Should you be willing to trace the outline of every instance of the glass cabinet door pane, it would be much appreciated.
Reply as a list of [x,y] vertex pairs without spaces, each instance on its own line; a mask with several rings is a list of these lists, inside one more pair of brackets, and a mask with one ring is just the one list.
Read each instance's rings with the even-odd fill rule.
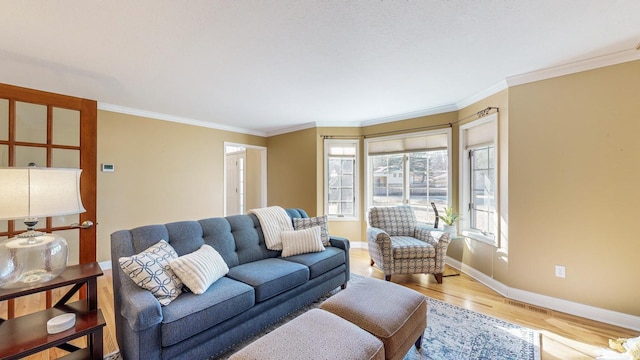
[[0,99],[0,140],[8,141],[9,115],[9,101],[6,99]]
[[44,144],[47,142],[47,106],[16,101],[16,141],[23,142],[39,143]]
[[37,167],[45,167],[47,163],[46,152],[46,148],[37,147],[21,146],[16,146],[15,149],[16,160],[15,167],[27,167],[31,163],[35,163]]
[[8,159],[8,145],[0,145],[0,167],[7,167],[9,166]]
[[55,108],[54,106],[52,114],[52,143],[56,145],[60,145],[79,146],[80,132],[80,112],[76,110],[71,110],[60,108]]
[[52,167],[59,168],[80,168],[80,151],[78,150],[56,149],[52,149]]

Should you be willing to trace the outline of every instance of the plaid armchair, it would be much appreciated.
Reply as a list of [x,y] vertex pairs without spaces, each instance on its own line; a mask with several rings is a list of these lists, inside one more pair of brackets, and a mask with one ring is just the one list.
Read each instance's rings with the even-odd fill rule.
[[368,247],[372,266],[376,265],[384,272],[386,281],[390,281],[391,275],[396,274],[414,274],[419,273],[434,274],[437,282],[441,284],[447,250],[450,240],[449,234],[426,226],[418,225],[412,208],[408,206],[395,206],[393,207],[372,207],[369,212],[369,226],[367,230]]

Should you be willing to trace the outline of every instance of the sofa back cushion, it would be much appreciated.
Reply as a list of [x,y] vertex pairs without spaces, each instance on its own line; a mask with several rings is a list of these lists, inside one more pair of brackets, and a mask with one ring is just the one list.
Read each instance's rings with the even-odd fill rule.
[[[115,245],[117,256],[130,256],[141,252],[163,239],[164,239],[175,249],[176,253],[180,256],[196,251],[204,244],[212,246],[223,258],[230,268],[242,264],[263,259],[276,257],[280,255],[280,251],[273,251],[266,248],[264,237],[259,221],[254,214],[203,219],[198,221],[184,221],[165,224],[143,226],[129,230],[117,231],[120,235],[116,237],[122,238],[127,232],[130,236],[131,243]],[[292,217],[309,217],[302,209],[288,209],[288,214]]]
[[379,228],[387,232],[391,236],[414,236],[414,231],[417,223],[412,207],[405,205],[400,206],[378,207],[372,207],[369,211],[369,225],[372,227]]

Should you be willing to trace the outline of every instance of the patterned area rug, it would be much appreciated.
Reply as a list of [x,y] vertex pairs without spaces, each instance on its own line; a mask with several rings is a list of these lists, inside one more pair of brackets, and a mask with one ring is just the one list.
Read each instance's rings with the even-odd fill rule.
[[[533,360],[540,360],[540,334],[536,331],[481,314],[436,300],[429,298],[428,303],[427,327],[422,342],[422,348],[419,352],[414,346],[403,360]],[[317,301],[285,317],[256,336],[246,339],[214,359],[224,360],[240,349],[310,309],[319,307],[322,302],[332,295],[338,292],[339,288],[328,293]],[[109,360],[121,360],[120,354],[117,353],[104,357]],[[357,282],[362,276],[352,274],[351,282]]]

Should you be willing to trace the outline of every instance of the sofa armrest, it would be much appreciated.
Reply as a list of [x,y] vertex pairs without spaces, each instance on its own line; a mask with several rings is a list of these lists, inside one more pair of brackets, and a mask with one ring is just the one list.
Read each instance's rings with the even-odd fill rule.
[[350,280],[350,242],[347,238],[335,236],[330,236],[330,242],[331,246],[339,248],[345,251],[345,261],[346,269],[345,273],[346,277],[345,284]]
[[348,252],[350,248],[350,243],[348,239],[343,237],[334,236],[330,236],[330,240],[331,246],[337,247],[342,249]]
[[[135,331],[139,331],[147,329],[162,322],[163,317],[160,304],[150,291],[143,289],[138,286],[129,278],[125,279],[121,278],[121,287],[116,292],[117,301],[120,301],[120,314],[126,318],[131,329]],[[123,277],[127,277],[118,268],[117,270]]]
[[437,229],[427,226],[419,225],[415,227],[414,233],[414,237],[419,240],[427,242],[435,247],[439,246],[448,245],[450,241],[450,237],[449,233],[441,231]]
[[391,273],[393,264],[392,255],[391,239],[388,233],[380,228],[372,227],[367,227],[367,235],[368,247],[370,256],[374,263],[386,273]]
[[447,232],[440,231],[436,229],[425,226],[416,226],[414,233],[415,238],[433,245],[436,251],[435,261],[436,259],[436,273],[441,273],[444,269],[447,251],[450,241],[450,234]]

